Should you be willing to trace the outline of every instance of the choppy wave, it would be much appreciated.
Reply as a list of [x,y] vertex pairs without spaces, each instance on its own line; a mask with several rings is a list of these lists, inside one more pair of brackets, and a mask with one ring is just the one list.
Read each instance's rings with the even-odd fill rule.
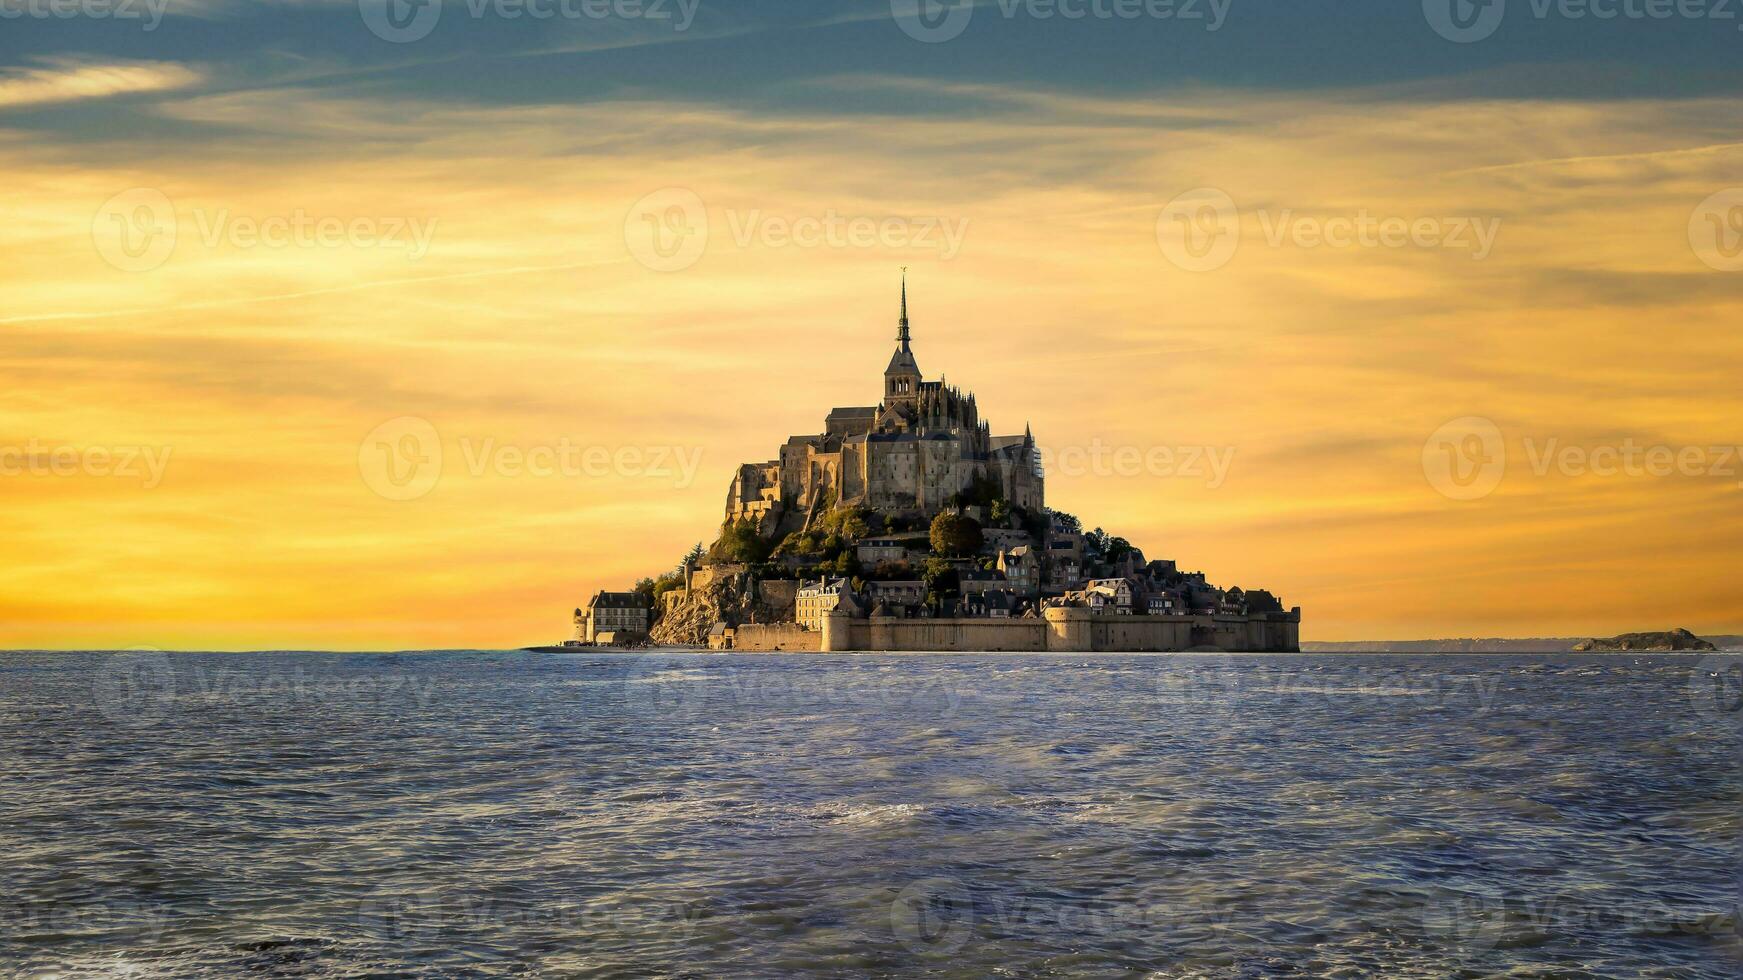
[[1,976],[76,977],[884,976],[1736,976],[1743,965],[1737,918],[1742,854],[1738,658],[1269,656],[725,656],[659,652],[622,656],[502,653],[181,655],[146,652],[0,655]]

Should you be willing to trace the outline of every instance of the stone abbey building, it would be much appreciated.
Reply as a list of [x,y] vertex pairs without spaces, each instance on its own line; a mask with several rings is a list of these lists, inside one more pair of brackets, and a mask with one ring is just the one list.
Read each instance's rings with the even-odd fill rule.
[[[686,561],[663,593],[655,580],[645,580],[656,597],[651,640],[745,651],[1277,651],[1298,650],[1300,613],[1267,591],[1215,588],[1201,572],[1182,572],[1173,561],[1147,561],[1139,547],[1097,529],[1086,534],[1077,517],[1047,508],[1039,453],[1032,434],[994,436],[970,393],[923,377],[912,346],[904,280],[895,348],[883,373],[879,404],[829,411],[820,433],[790,437],[773,460],[736,467],[726,505],[726,523],[716,547]],[[960,519],[935,522],[945,512]]]
[[857,505],[883,513],[929,519],[950,506],[954,497],[980,481],[991,481],[1010,504],[1037,514],[1044,511],[1044,482],[1032,434],[996,436],[980,416],[974,395],[939,381],[924,380],[912,350],[904,280],[896,348],[882,377],[883,400],[876,406],[835,408],[826,417],[822,434],[791,436],[781,448],[777,460],[740,465],[727,498],[726,519],[750,519],[765,531],[783,533],[808,526],[815,515],[831,507]]

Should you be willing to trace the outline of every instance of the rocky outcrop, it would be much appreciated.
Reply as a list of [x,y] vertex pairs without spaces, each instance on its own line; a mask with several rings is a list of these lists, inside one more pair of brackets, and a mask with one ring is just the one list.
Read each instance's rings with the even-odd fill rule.
[[1711,643],[1696,636],[1685,629],[1675,629],[1667,632],[1629,633],[1606,639],[1589,639],[1577,645],[1574,649],[1579,652],[1633,651],[1648,652],[1693,651],[1712,651],[1717,648]]
[[782,617],[759,601],[755,578],[744,573],[721,576],[689,591],[678,590],[663,595],[659,618],[649,634],[653,643],[661,645],[706,645],[709,629],[718,621],[734,626],[752,621],[769,622],[782,618],[791,618],[791,609]]

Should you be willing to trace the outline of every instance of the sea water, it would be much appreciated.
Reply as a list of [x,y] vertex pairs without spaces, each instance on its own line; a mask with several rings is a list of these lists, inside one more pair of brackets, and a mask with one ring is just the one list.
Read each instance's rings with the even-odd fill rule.
[[170,654],[166,653],[0,653],[0,975],[56,977],[933,976],[1737,976],[1743,967],[1739,929],[1740,773],[1738,659],[1720,656],[716,655],[689,653]]

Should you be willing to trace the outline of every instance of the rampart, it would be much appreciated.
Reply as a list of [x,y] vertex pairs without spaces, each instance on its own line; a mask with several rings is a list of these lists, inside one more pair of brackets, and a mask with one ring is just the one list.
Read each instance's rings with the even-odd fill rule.
[[[798,639],[784,643],[782,649],[811,649],[827,652],[1175,652],[1202,650],[1233,652],[1298,652],[1300,612],[1241,615],[1145,616],[1108,616],[1074,608],[1049,608],[1041,618],[985,619],[871,617],[860,620],[838,612],[825,618],[822,631],[799,635],[817,638],[809,648],[797,646]],[[769,649],[744,643],[741,628],[735,650]],[[759,635],[752,642],[769,642]]]
[[744,652],[820,652],[823,633],[815,631],[807,631],[794,622],[773,624],[748,624],[737,627],[733,636],[733,650]]

